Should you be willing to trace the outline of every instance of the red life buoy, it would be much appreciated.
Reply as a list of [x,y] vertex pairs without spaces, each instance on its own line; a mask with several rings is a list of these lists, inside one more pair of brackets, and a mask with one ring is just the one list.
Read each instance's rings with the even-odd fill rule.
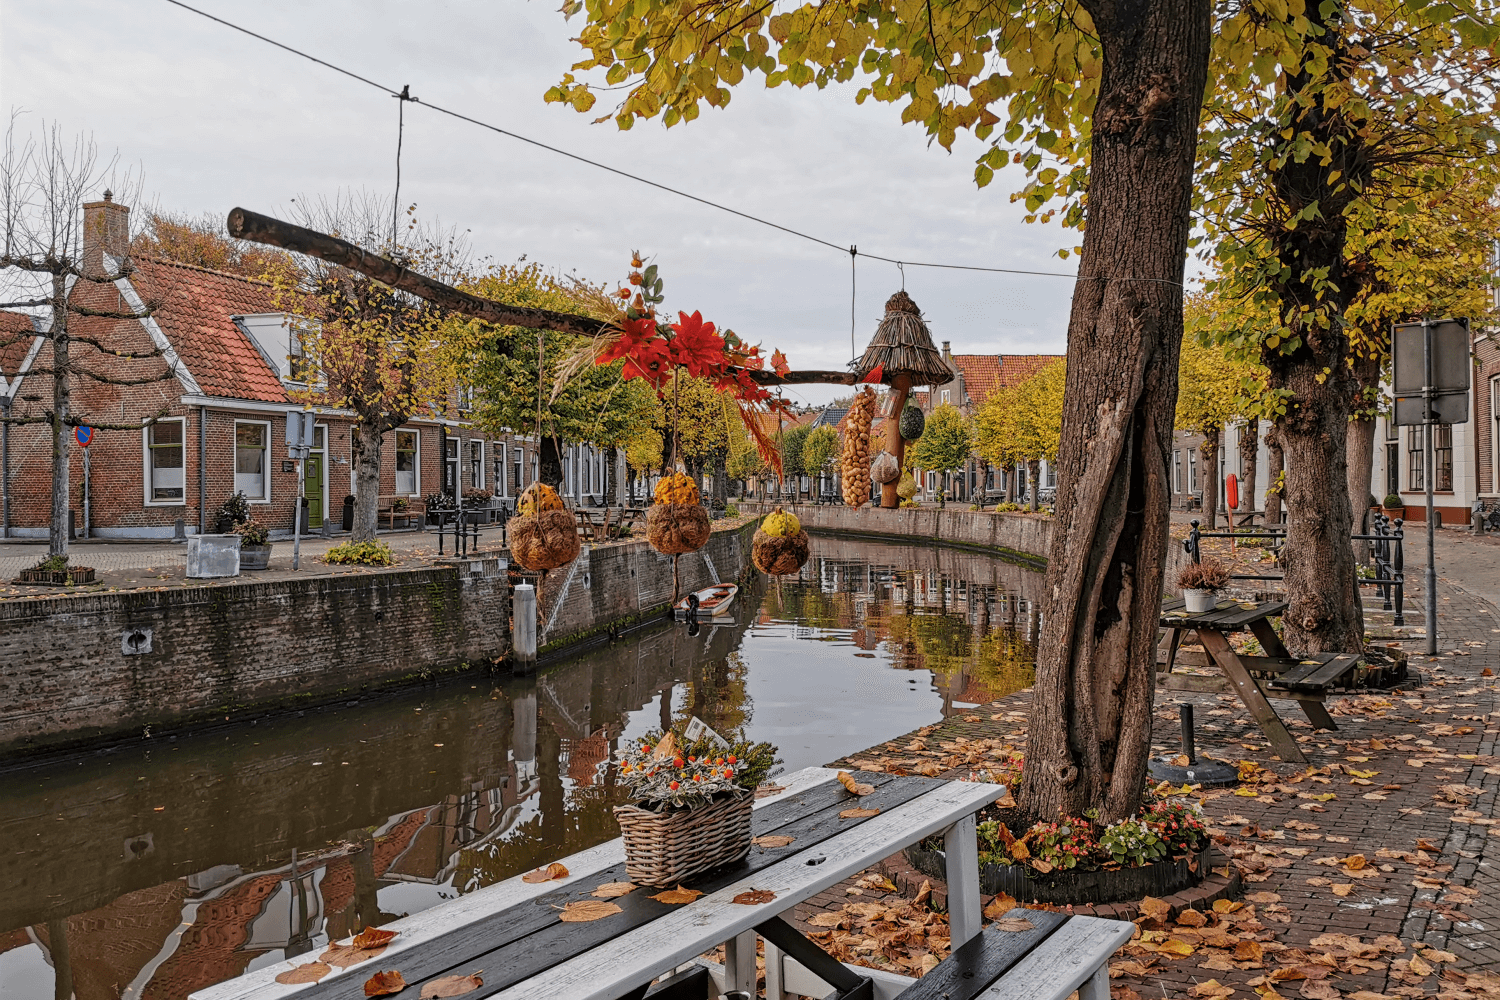
[[1238,487],[1238,482],[1235,474],[1231,473],[1227,476],[1226,483],[1226,503],[1227,509],[1235,509],[1239,506]]

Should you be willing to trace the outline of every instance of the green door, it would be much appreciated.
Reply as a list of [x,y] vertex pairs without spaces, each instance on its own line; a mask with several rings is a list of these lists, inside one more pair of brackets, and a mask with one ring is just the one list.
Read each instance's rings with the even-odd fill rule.
[[304,487],[308,505],[306,529],[321,529],[323,522],[323,453],[311,452],[304,462]]

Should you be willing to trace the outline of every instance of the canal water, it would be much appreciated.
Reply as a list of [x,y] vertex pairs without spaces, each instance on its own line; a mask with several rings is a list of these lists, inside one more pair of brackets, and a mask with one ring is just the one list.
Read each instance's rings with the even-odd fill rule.
[[623,799],[606,762],[620,739],[697,716],[724,734],[736,730],[778,744],[787,770],[822,764],[1030,684],[1041,577],[1009,563],[947,549],[818,538],[802,575],[742,590],[730,624],[704,628],[694,637],[679,625],[638,633],[528,678],[469,678],[362,703],[327,707],[175,740],[165,739],[0,774],[0,885],[0,1000],[181,1000],[197,989],[442,902],[619,835],[609,808]]

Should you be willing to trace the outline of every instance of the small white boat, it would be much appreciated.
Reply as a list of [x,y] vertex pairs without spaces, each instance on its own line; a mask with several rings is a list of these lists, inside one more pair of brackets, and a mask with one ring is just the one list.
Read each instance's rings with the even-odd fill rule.
[[685,620],[688,616],[690,608],[695,607],[697,618],[704,619],[726,615],[738,592],[738,586],[734,584],[718,584],[698,591],[685,597],[674,606],[674,619]]

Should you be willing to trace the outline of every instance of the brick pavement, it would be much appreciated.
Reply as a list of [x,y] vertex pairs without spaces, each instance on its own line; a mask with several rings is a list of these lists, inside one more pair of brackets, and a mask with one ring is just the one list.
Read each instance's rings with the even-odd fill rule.
[[[1157,702],[1157,747],[1162,753],[1176,750],[1179,699],[1196,705],[1199,751],[1260,765],[1259,780],[1235,790],[1199,792],[1207,819],[1246,880],[1246,906],[1236,914],[1209,916],[1205,927],[1167,925],[1172,937],[1191,943],[1190,956],[1164,955],[1148,933],[1129,946],[1115,983],[1116,997],[1252,996],[1252,990],[1270,1000],[1296,991],[1309,1000],[1331,1000],[1341,994],[1463,997],[1483,988],[1500,994],[1500,762],[1496,741],[1500,731],[1500,609],[1445,577],[1439,595],[1440,656],[1411,656],[1421,678],[1404,690],[1336,699],[1329,705],[1340,727],[1337,733],[1315,733],[1290,702],[1275,703],[1312,763],[1307,767],[1284,764],[1271,757],[1268,743],[1234,696],[1161,694]],[[919,736],[943,757],[944,777],[962,777],[995,747],[1024,747],[1027,692],[835,761],[837,766],[911,756],[905,749]],[[872,870],[812,899],[795,913],[798,924],[861,898],[886,896]],[[1264,951],[1264,961],[1244,961],[1208,942],[1252,940]],[[1269,983],[1262,977],[1283,965],[1311,969],[1311,978]],[[964,741],[989,741],[976,750]]]

